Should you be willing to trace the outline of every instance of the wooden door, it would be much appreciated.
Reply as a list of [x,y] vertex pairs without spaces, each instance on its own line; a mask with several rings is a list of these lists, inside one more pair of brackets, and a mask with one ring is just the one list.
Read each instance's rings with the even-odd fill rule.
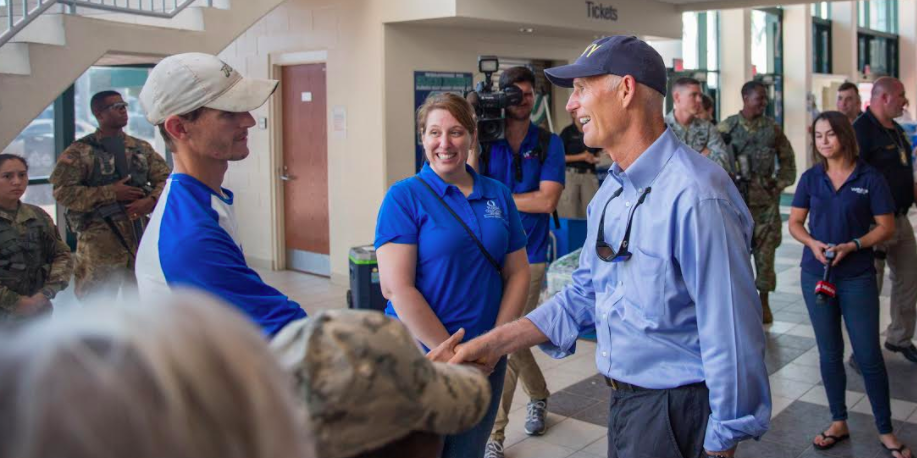
[[330,276],[330,260],[328,182],[326,69],[325,64],[306,64],[304,65],[286,66],[282,68],[283,162],[281,168],[281,177],[284,189],[285,242],[287,253],[287,267],[294,270]]

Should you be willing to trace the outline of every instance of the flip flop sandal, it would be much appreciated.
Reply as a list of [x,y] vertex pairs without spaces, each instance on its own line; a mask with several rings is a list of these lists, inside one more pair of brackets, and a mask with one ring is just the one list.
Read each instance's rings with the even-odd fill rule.
[[888,447],[883,443],[880,440],[880,443],[884,449],[888,452],[890,456],[894,457],[894,454],[898,452],[899,456],[904,457],[904,451],[909,449],[906,445],[902,444],[902,446],[898,448],[894,448]]
[[849,433],[840,436],[828,435],[823,433],[819,433],[818,437],[819,436],[825,440],[829,440],[834,441],[824,445],[820,445],[814,442],[813,443],[814,448],[821,451],[830,449],[839,443],[850,438]]

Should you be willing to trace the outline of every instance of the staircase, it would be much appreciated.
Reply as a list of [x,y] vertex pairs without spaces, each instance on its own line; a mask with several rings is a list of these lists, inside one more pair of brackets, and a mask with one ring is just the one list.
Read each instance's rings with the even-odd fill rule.
[[[229,0],[198,1],[171,18],[158,18],[120,12],[55,5],[37,17],[0,48],[0,150],[90,67],[106,55],[161,56],[192,51],[217,54],[260,19],[285,0],[236,0],[230,5]],[[0,14],[6,14],[8,3],[21,0],[0,0]],[[145,0],[150,4],[162,2],[163,10],[174,0]],[[0,16],[6,24],[7,16]]]

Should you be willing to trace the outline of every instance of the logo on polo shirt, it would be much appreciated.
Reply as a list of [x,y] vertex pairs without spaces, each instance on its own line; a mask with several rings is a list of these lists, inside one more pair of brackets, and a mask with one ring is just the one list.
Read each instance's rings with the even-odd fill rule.
[[504,219],[502,210],[497,204],[494,200],[487,201],[484,216],[486,218]]
[[865,188],[856,187],[852,187],[851,189],[852,191],[861,195],[867,195],[869,191]]

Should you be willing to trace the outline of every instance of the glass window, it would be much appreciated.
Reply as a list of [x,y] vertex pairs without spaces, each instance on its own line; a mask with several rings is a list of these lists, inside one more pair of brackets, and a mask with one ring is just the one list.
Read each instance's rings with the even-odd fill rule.
[[819,18],[813,18],[813,72],[828,74],[832,72],[831,48],[831,21]]
[[49,214],[56,225],[57,221],[56,202],[53,196],[52,189],[52,185],[48,183],[42,184],[30,184],[22,198],[23,202],[38,206],[44,210]]
[[774,73],[776,70],[775,60],[779,54],[776,44],[779,31],[779,18],[773,14],[758,10],[753,10],[751,23],[752,29],[752,47],[751,52],[752,63],[755,69],[756,74],[765,74]]
[[831,17],[831,2],[818,2],[811,5],[811,13],[813,17],[829,20]]
[[898,0],[860,0],[858,3],[858,27],[893,34],[898,34]]
[[31,179],[47,178],[51,173],[55,164],[54,117],[53,104],[44,110],[24,129],[12,141],[2,152],[21,156],[25,158],[29,164],[29,174]]

